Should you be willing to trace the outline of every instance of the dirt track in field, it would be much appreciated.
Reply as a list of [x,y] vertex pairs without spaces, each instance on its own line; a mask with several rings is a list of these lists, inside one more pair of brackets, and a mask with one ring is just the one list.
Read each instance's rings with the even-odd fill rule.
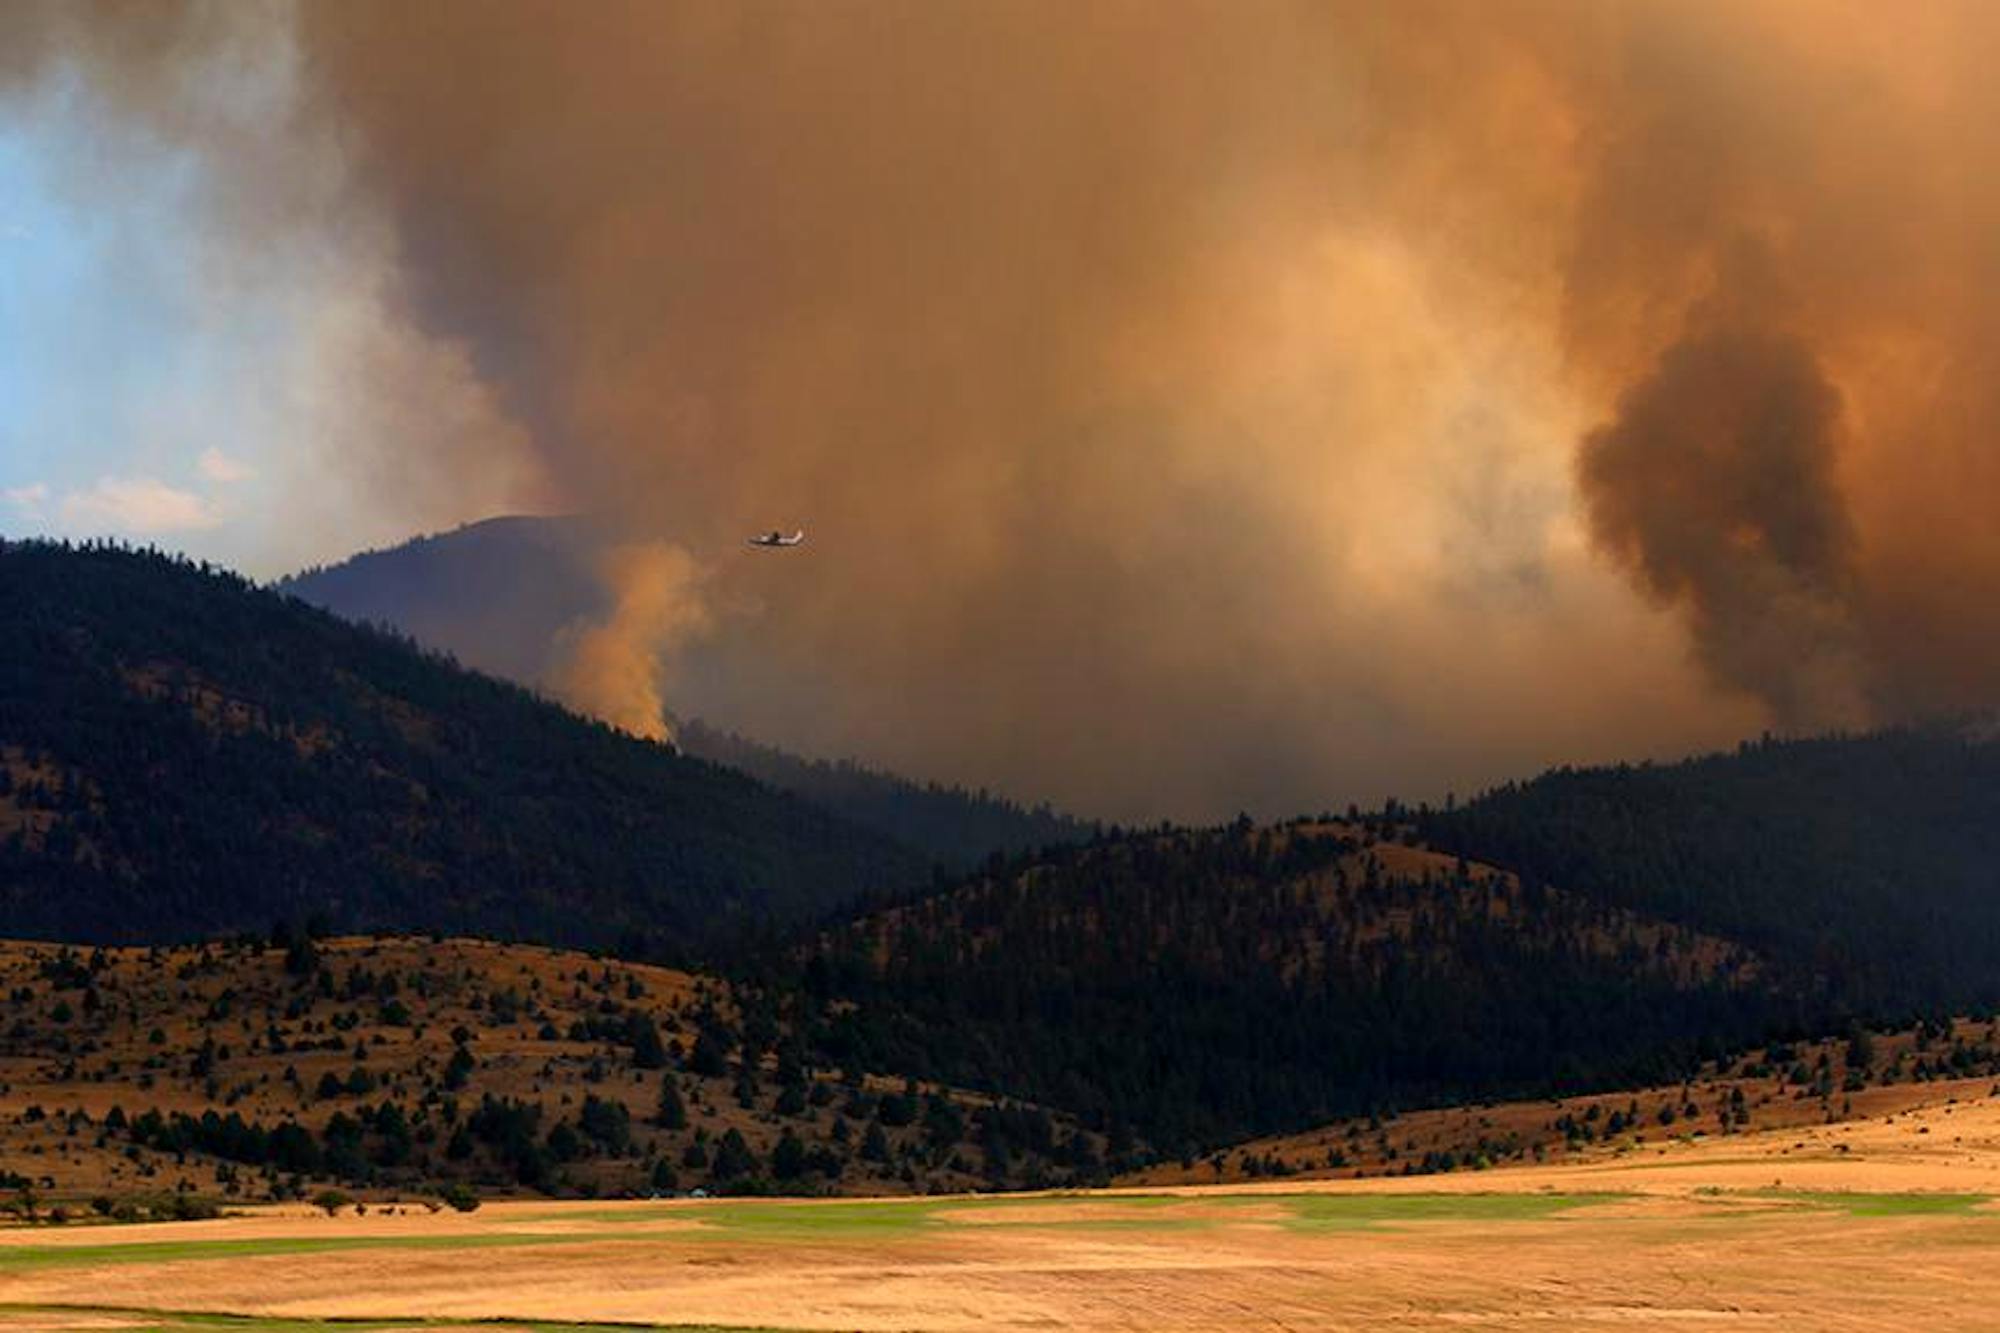
[[1461,1327],[1875,1329],[2000,1327],[2000,1209],[1983,1198],[2000,1194],[2000,1099],[1951,1102],[1939,1101],[1881,1120],[1668,1145],[1589,1162],[1391,1181],[1285,1182],[1260,1188],[920,1202],[492,1204],[473,1215],[319,1216],[293,1209],[183,1225],[0,1231],[0,1327],[140,1327],[130,1308],[302,1317],[559,1320],[856,1330],[1457,1328]]

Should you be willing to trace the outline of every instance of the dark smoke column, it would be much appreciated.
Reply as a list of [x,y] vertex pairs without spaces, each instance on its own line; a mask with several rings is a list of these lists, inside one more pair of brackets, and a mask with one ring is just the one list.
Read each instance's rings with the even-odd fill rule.
[[1664,352],[1650,375],[1622,394],[1615,420],[1588,436],[1579,455],[1579,479],[1593,536],[1651,598],[1687,614],[1699,660],[1718,683],[1755,694],[1787,730],[1853,724],[1865,721],[1854,623],[1855,533],[1835,472],[1844,416],[1840,397],[1801,338],[1740,323],[1699,326]]

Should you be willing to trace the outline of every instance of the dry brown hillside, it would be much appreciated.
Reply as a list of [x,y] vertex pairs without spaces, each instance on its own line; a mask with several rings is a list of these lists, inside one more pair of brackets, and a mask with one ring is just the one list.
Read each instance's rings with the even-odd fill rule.
[[[1063,1180],[1069,1156],[1095,1152],[1093,1141],[1042,1113],[847,1071],[808,1068],[778,1026],[740,1010],[726,985],[706,977],[557,950],[456,939],[348,938],[274,946],[258,941],[173,949],[75,949],[39,943],[0,942],[0,1170],[14,1187],[74,1199],[183,1192],[246,1200],[298,1196],[331,1185],[391,1194],[463,1181],[482,1192],[629,1193],[777,1188],[792,1193],[891,1193],[981,1185],[994,1166],[1009,1184]],[[685,1118],[663,1111],[663,1089],[671,1087]],[[997,1140],[1009,1150],[1001,1167],[985,1151]]]

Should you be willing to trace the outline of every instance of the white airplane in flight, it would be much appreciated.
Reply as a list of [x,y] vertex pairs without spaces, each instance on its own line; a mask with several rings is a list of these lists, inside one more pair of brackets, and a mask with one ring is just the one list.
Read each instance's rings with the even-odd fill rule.
[[802,545],[805,539],[803,529],[787,537],[778,530],[773,531],[748,538],[746,543],[751,546],[771,549],[796,547]]

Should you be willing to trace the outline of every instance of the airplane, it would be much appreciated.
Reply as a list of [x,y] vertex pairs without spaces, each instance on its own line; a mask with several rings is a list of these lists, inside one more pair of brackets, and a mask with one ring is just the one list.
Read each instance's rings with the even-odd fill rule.
[[788,537],[776,530],[748,538],[746,544],[751,546],[770,549],[795,547],[803,544],[805,537],[803,530],[798,531]]

